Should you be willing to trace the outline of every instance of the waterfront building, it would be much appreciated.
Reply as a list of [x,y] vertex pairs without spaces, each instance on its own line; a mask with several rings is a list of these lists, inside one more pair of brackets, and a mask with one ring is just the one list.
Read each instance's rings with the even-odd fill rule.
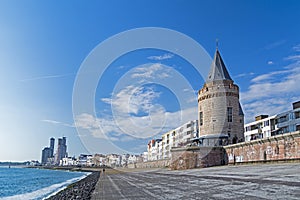
[[172,147],[183,147],[191,143],[193,139],[197,138],[199,136],[198,133],[198,120],[192,120],[179,127],[175,129],[175,139]]
[[57,151],[55,157],[56,155],[55,160],[56,164],[59,164],[61,159],[67,157],[67,152],[66,137],[63,137],[58,139]]
[[274,130],[272,130],[271,135],[274,136],[276,135],[288,133],[300,130],[300,101],[292,103],[292,107],[293,109],[289,111],[281,113],[277,115],[276,114],[276,119],[274,125]]
[[95,154],[93,158],[94,162],[93,160],[95,166],[105,166],[106,162],[105,164],[106,158],[106,156],[102,154]]
[[130,155],[128,154],[123,154],[121,157],[121,166],[126,167],[127,167],[128,161],[128,159]]
[[83,166],[91,166],[91,161],[93,157],[92,155],[88,154],[80,154],[78,158],[78,165]]
[[117,167],[121,166],[121,156],[117,154],[110,154],[106,156],[106,165],[110,167]]
[[229,74],[218,49],[216,49],[213,61],[206,81],[198,93],[198,118],[200,138],[199,139],[200,144],[204,146],[221,146],[244,141],[244,115],[239,100],[239,88],[232,79]]
[[249,141],[259,139],[266,138],[271,136],[271,132],[275,129],[272,127],[274,127],[276,116],[274,115],[275,116],[261,115],[256,117],[255,116],[255,121],[250,123],[245,124],[245,128],[244,133],[245,141]]
[[194,139],[198,137],[198,120],[192,120],[166,133],[162,136],[162,154],[161,158],[164,159],[170,158],[170,152],[171,148],[178,147],[184,147],[190,144],[193,140]]
[[51,154],[52,152],[50,148],[49,147],[45,147],[42,151],[42,153],[41,164],[44,165],[48,164],[48,159],[51,158]]
[[178,127],[163,134],[161,139],[151,140],[148,143],[147,150],[147,154],[148,156],[146,160],[151,161],[170,158],[170,152],[171,148],[178,147],[183,147],[190,144],[194,139],[198,137],[198,120],[192,120]]
[[135,164],[137,162],[138,156],[134,155],[129,155],[128,160],[128,164]]
[[150,161],[157,160],[161,158],[162,156],[162,139],[158,139],[154,140],[154,139],[150,141],[149,140],[148,147],[148,159],[146,160]]
[[289,133],[300,130],[300,101],[299,101],[292,104],[293,108],[292,110],[281,113],[278,114],[270,117],[266,115],[261,115],[256,117],[255,121],[250,123],[245,124],[244,133],[245,137],[245,141],[251,141],[251,140],[267,138],[273,136],[275,136],[281,134]]
[[148,152],[143,152],[142,156],[143,160],[143,162],[147,162],[148,160]]
[[51,164],[52,164],[53,160],[52,158],[53,158],[54,147],[54,143],[55,139],[54,138],[50,138],[50,147],[46,147],[42,150],[42,154],[41,163],[42,165]]
[[50,138],[50,147],[49,147],[51,150],[51,157],[55,156],[54,155],[54,149],[55,139],[54,138]]
[[61,161],[60,159],[60,166],[76,166],[78,163],[76,158],[74,157],[65,157],[64,159],[63,157]]
[[175,145],[175,130],[172,130],[162,135],[162,154],[161,158],[164,159],[170,158],[170,154],[171,146],[172,148],[174,143]]

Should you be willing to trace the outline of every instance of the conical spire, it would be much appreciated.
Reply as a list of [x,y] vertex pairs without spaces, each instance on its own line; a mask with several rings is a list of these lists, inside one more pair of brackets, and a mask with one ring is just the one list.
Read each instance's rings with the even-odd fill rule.
[[211,65],[210,71],[208,75],[206,82],[210,82],[218,80],[232,80],[227,70],[219,52],[218,48],[217,47],[214,57],[214,59]]

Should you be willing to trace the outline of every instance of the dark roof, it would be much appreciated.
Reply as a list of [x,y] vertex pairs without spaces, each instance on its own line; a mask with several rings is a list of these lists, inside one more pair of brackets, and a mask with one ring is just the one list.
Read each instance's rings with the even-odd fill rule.
[[210,71],[207,78],[206,82],[211,82],[217,80],[232,80],[228,72],[224,63],[218,50],[217,48],[215,55],[214,54],[214,59],[211,65]]

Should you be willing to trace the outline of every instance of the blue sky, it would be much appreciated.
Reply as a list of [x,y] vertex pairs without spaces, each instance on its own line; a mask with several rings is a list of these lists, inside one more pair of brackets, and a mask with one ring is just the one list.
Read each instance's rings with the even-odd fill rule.
[[[142,49],[122,55],[108,66],[98,83],[94,98],[95,114],[83,112],[73,118],[72,105],[73,87],[80,67],[95,48],[102,42],[115,35],[128,30],[145,27],[158,27],[170,29],[182,33],[196,41],[213,57],[216,46],[215,39],[219,38],[219,49],[231,76],[240,87],[242,103],[246,117],[246,121],[250,121],[256,114],[274,114],[291,109],[291,103],[300,99],[300,87],[297,85],[300,79],[300,42],[299,13],[300,5],[298,1],[174,1],[66,1],[30,1],[0,1],[0,87],[1,91],[0,106],[0,160],[20,161],[40,158],[42,148],[48,145],[50,137],[67,137],[69,155],[92,152],[106,153],[113,152],[117,153],[128,152],[137,153],[146,150],[146,141],[150,138],[159,136],[161,131],[179,125],[184,120],[196,118],[196,103],[192,96],[201,88],[204,81],[189,62],[175,53],[157,49]],[[171,86],[164,86],[157,84],[161,80],[170,80]],[[177,93],[177,85],[181,86],[187,80],[186,88],[181,88],[183,93]],[[182,100],[177,100],[178,96],[183,96],[185,105],[181,107]],[[133,129],[132,124],[142,129]]]

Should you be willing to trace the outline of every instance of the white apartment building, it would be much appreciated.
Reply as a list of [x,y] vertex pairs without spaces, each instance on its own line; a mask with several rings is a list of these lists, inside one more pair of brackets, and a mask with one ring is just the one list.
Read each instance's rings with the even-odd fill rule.
[[155,139],[151,140],[150,140],[148,144],[147,153],[148,157],[147,160],[150,161],[161,159],[162,155],[162,139],[158,139],[154,140]]
[[300,130],[300,101],[293,103],[293,110],[292,110],[275,115],[270,117],[265,115],[263,115],[256,117],[256,121],[254,122],[249,123],[245,125],[245,132],[244,130],[245,141],[249,141],[257,139],[266,138],[277,135],[282,134],[288,133]]
[[255,121],[244,125],[245,129],[244,133],[245,141],[249,141],[259,139],[266,138],[271,136],[272,129],[276,116],[276,115],[270,117],[267,115],[262,115],[255,117]]
[[174,146],[177,147],[185,146],[191,142],[191,140],[198,137],[198,120],[192,120],[194,121],[190,121],[179,127],[175,129],[175,142]]
[[121,157],[121,166],[126,167],[128,163],[128,160],[129,154],[123,154]]
[[148,152],[143,152],[142,156],[143,158],[143,162],[147,162],[148,160]]
[[174,148],[175,140],[175,130],[172,130],[162,135],[162,152],[161,157],[162,159],[166,159],[170,157],[170,150],[173,146]]
[[74,157],[65,157],[64,159],[63,157],[61,161],[60,159],[60,166],[73,166],[77,165],[78,162],[76,158]]
[[128,164],[135,164],[137,161],[138,156],[134,155],[130,155],[128,158]]
[[116,167],[121,166],[121,156],[116,154],[110,154],[106,156],[106,165],[112,167]]
[[276,118],[274,125],[274,129],[272,132],[272,136],[275,135],[287,133],[291,132],[298,131],[300,130],[300,101],[293,103],[293,110],[288,111],[277,115]]
[[105,166],[106,164],[106,156],[102,154],[95,154],[93,158],[93,164],[96,166]]
[[171,148],[176,147],[183,147],[187,145],[192,142],[193,139],[198,137],[198,120],[192,120],[177,128],[166,133],[162,135],[162,144],[161,146],[162,150],[161,157],[159,154],[159,159],[163,159],[170,158],[170,152]]
[[93,158],[93,156],[91,155],[84,154],[80,154],[80,156],[78,158],[78,165],[83,166],[90,166],[91,162],[91,161]]

